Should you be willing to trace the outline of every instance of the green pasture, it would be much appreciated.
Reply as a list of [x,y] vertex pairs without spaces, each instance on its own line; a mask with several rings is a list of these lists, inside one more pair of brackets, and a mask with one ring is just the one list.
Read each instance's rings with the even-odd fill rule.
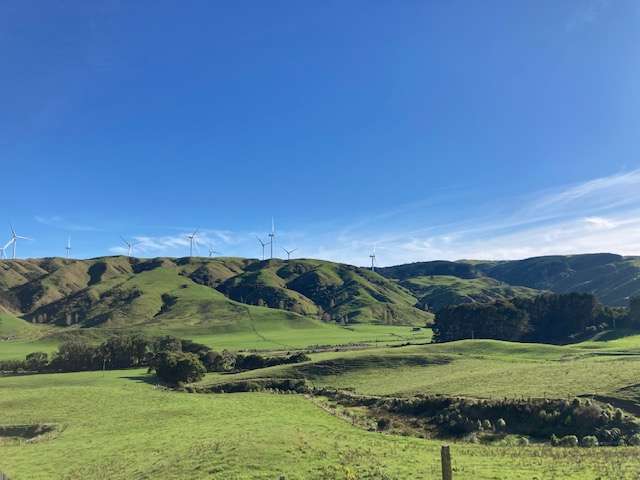
[[[3,440],[0,444],[0,469],[14,480],[87,479],[280,479],[439,479],[439,442],[365,431],[327,413],[303,396],[260,393],[213,395],[170,392],[157,388],[143,370],[130,370],[0,378],[0,425],[48,423],[57,425],[58,431],[38,441]],[[636,479],[640,473],[639,448],[560,449],[543,446],[515,447],[493,447],[455,442],[452,447],[455,478],[460,480],[533,479]]]

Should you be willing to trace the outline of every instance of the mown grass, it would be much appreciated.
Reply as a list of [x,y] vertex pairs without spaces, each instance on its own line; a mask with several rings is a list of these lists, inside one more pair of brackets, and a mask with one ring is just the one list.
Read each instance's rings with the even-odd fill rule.
[[[392,479],[439,478],[439,442],[364,431],[330,415],[302,396],[259,393],[213,395],[178,393],[155,388],[142,370],[0,378],[0,424],[56,423],[62,429],[54,438],[32,443],[9,441],[0,444],[0,468],[14,480],[65,479],[185,479]],[[558,449],[540,446],[518,447],[493,447],[460,443],[452,446],[455,478],[465,480],[556,478],[571,479],[632,479],[640,475],[639,448]]]

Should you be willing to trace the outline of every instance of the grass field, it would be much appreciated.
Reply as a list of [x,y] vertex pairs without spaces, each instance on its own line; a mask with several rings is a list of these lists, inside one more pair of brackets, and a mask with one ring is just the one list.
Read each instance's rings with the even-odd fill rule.
[[[243,350],[251,349],[262,350],[278,350],[297,349],[322,345],[372,344],[389,345],[410,342],[430,342],[432,333],[430,329],[422,329],[414,332],[411,327],[365,324],[357,324],[344,327],[311,319],[295,323],[283,321],[279,312],[263,307],[264,313],[260,320],[252,323],[248,321],[245,329],[233,331],[196,329],[191,328],[153,329],[145,329],[145,333],[158,335],[169,334],[192,339],[216,349]],[[74,333],[81,334],[90,339],[98,341],[120,330],[116,329],[86,329],[80,330],[48,329],[47,336],[5,341],[0,341],[0,360],[13,359],[23,359],[27,353],[38,351],[53,353],[65,334]]]
[[[241,394],[205,395],[170,392],[154,388],[142,370],[0,378],[0,424],[54,423],[61,429],[51,438],[31,443],[11,439],[0,444],[0,469],[16,480],[63,479],[185,479],[436,479],[439,474],[439,442],[364,431],[330,415],[302,396],[255,393]],[[540,446],[518,447],[492,447],[459,443],[452,446],[455,479],[635,479],[640,473],[639,448],[558,449]]]
[[[57,430],[36,441],[0,438],[0,469],[15,479],[197,479],[439,479],[439,441],[367,431],[329,413],[303,395],[260,393],[224,394],[195,394],[168,391],[155,386],[155,379],[144,370],[130,370],[7,377],[0,378],[0,428],[4,425],[54,424]],[[268,320],[245,330],[190,336],[215,348],[280,350],[313,344],[369,344],[365,349],[316,352],[307,363],[274,367],[237,374],[208,374],[200,384],[205,385],[258,377],[300,377],[317,385],[354,389],[359,393],[390,395],[432,393],[481,397],[564,397],[594,394],[639,405],[640,335],[626,331],[624,336],[605,333],[579,345],[559,346],[480,340],[428,345],[430,330],[364,324],[346,327],[320,323],[297,323],[298,327]],[[565,449],[533,444],[527,447],[483,445],[459,442],[452,445],[455,479],[637,479],[640,474],[640,448]],[[0,358],[24,355],[27,351],[55,349],[55,336],[0,342]],[[417,344],[400,346],[410,340]]]
[[[483,340],[342,352],[329,352],[312,355],[312,361],[301,365],[280,366],[253,372],[237,373],[236,378],[268,377],[304,377],[319,386],[331,386],[341,388],[352,388],[363,394],[402,395],[427,393],[499,398],[506,397],[538,397],[559,398],[593,394],[640,401],[640,397],[634,398],[634,388],[639,382],[637,373],[640,368],[640,356],[632,353],[640,344],[640,335],[625,342],[630,351],[611,351],[604,341],[600,350],[583,348],[581,344],[574,346],[556,346],[536,344],[524,344]],[[234,376],[209,374],[202,383],[218,383],[232,380]]]

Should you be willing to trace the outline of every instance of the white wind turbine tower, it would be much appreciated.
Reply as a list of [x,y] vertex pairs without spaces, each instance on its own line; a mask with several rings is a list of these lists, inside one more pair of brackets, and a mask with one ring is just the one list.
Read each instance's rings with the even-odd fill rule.
[[371,255],[369,255],[369,256],[371,260],[371,270],[374,271],[375,271],[375,260],[376,262],[375,246]]
[[270,241],[270,258],[273,259],[273,253],[275,237],[276,236],[275,231],[275,225],[273,217],[272,218],[272,226],[271,233],[269,233]]
[[7,246],[11,245],[13,246],[12,253],[12,259],[16,260],[16,247],[18,239],[23,240],[30,240],[30,238],[22,236],[17,235],[12,225],[10,224],[11,231],[12,237],[11,235],[11,239],[3,249],[9,247]]
[[130,257],[132,256],[133,250],[136,245],[140,242],[136,242],[128,240],[123,237],[121,237],[122,241],[127,248],[127,256]]
[[209,257],[212,257],[217,254],[220,254],[221,252],[216,251],[211,245],[208,250],[209,250]]
[[265,258],[265,246],[269,243],[264,242],[263,240],[258,237],[256,237],[262,248],[262,260],[266,259]]
[[65,248],[66,252],[66,258],[68,259],[70,258],[71,246],[71,240],[69,235],[68,237],[67,244]]
[[190,255],[188,256],[192,257],[193,255],[193,250],[195,245],[197,249],[197,245],[198,243],[197,241],[198,229],[197,229],[191,234],[186,236],[189,240],[190,244]]
[[4,246],[0,247],[0,259],[4,259],[6,258],[6,254],[5,253],[6,249],[12,244],[12,240],[9,240]]
[[296,251],[298,249],[296,248],[292,250],[287,250],[287,249],[283,247],[283,250],[286,252],[287,256],[287,260],[290,260],[290,255]]

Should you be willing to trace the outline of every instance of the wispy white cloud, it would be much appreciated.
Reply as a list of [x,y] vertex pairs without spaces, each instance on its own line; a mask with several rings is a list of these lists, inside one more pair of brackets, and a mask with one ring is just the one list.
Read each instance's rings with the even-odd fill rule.
[[[454,260],[464,258],[495,259],[515,259],[541,255],[582,253],[610,251],[627,255],[640,254],[640,169],[592,180],[553,191],[540,193],[520,202],[514,201],[509,203],[520,206],[512,208],[486,206],[483,218],[470,218],[421,230],[402,230],[378,234],[371,230],[351,230],[332,245],[328,242],[314,250],[314,254],[358,264],[366,264],[367,257],[374,244],[377,245],[377,256],[381,265],[436,259]],[[379,224],[378,228],[384,231],[384,226]]]
[[[189,235],[194,232],[185,231],[177,234],[156,236],[144,235],[134,235],[130,240],[135,244],[134,252],[139,255],[168,255],[185,256],[189,254],[190,244]],[[237,244],[240,240],[232,231],[209,229],[198,230],[194,247],[194,254],[207,255],[209,248],[219,250],[221,245],[230,246]],[[109,251],[116,254],[126,254],[128,249],[123,241],[122,244],[110,247]]]
[[[477,206],[470,214],[464,208],[454,209],[456,218],[447,218],[443,212],[451,212],[452,208],[442,209],[438,199],[383,211],[355,220],[351,225],[309,225],[300,229],[278,231],[274,253],[282,257],[282,247],[297,248],[296,256],[326,259],[360,265],[368,265],[370,252],[375,248],[379,265],[439,259],[515,259],[541,255],[602,252],[607,251],[627,255],[640,254],[640,169],[591,180],[582,183],[507,201],[503,199],[483,202],[481,192],[474,198],[466,198],[464,203]],[[257,232],[237,232],[209,228],[200,230],[200,254],[206,256],[208,244],[225,254],[257,258],[262,252],[256,238]],[[140,234],[133,237],[138,244],[136,253],[143,256],[185,256],[189,250],[188,229],[183,229],[174,234],[156,236]],[[126,253],[126,246],[116,245],[111,248],[112,253]],[[426,220],[422,228],[415,218]],[[440,222],[429,222],[436,216]]]

